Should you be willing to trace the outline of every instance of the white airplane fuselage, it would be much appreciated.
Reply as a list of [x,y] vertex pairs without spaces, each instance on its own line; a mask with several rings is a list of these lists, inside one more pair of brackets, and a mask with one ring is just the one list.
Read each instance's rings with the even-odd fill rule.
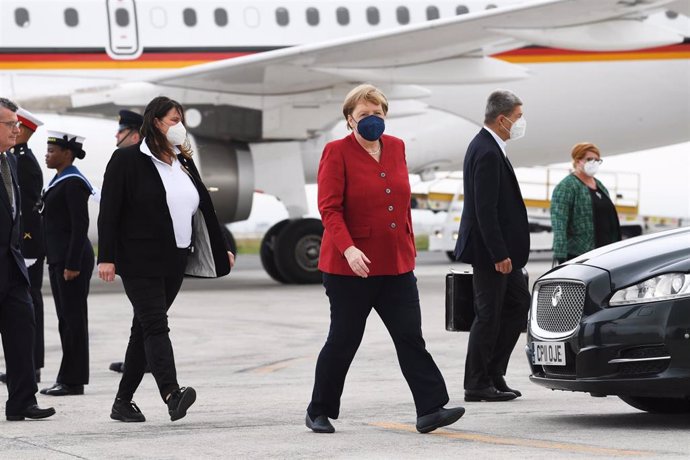
[[[367,67],[356,69],[350,83],[290,94],[246,93],[169,85],[154,85],[149,82],[189,66],[330,41],[404,27],[463,14],[483,15],[486,10],[536,2],[521,0],[407,0],[289,1],[129,0],[0,0],[0,95],[16,99],[35,112],[56,110],[64,114],[50,122],[75,126],[77,133],[86,135],[85,150],[104,167],[114,146],[114,123],[99,121],[85,132],[78,128],[83,119],[69,117],[69,112],[98,114],[113,120],[119,107],[141,110],[154,95],[165,94],[185,104],[191,131],[198,140],[202,173],[212,185],[216,181],[233,190],[231,199],[222,202],[226,222],[248,217],[252,191],[257,188],[280,197],[294,218],[306,214],[303,183],[313,182],[324,143],[346,134],[340,108],[345,93],[367,75]],[[488,48],[480,44],[474,53],[487,66],[475,79],[474,68],[465,71],[432,64],[419,66],[418,75],[426,84],[397,84],[391,68],[390,84],[379,84],[391,100],[386,132],[404,138],[410,173],[461,168],[466,146],[482,125],[486,97],[495,88],[511,89],[522,98],[528,124],[526,137],[507,146],[514,165],[525,166],[567,161],[571,145],[585,141],[597,143],[605,156],[690,141],[690,41],[636,49],[632,43],[646,43],[638,37],[584,29],[559,40],[566,49],[529,45],[529,40],[516,47],[515,39],[495,42]],[[690,36],[690,22],[686,16],[659,12],[635,20]],[[457,72],[457,83],[433,83],[435,73]],[[282,74],[256,75],[257,81],[281,80]],[[224,160],[229,147],[233,163],[230,180]],[[366,41],[355,51],[365,59],[369,52]],[[400,40],[399,53],[403,63],[408,43]],[[577,50],[578,42],[589,43],[590,49]],[[592,52],[599,38],[607,45]],[[88,167],[98,176],[96,162]],[[313,59],[305,54],[304,65]]]

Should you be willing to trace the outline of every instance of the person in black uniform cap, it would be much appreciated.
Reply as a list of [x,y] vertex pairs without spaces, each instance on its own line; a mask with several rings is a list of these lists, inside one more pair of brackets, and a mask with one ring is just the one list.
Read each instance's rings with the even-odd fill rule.
[[[37,405],[35,394],[37,390],[33,352],[35,319],[29,289],[29,276],[20,249],[21,240],[19,214],[21,199],[16,172],[16,162],[14,156],[0,153],[0,220],[0,331],[7,370],[7,385],[8,397],[5,407],[6,418],[10,421],[20,421],[26,418],[35,419],[50,417],[56,413],[52,407],[43,409]],[[18,107],[10,100],[0,97],[0,152],[4,152],[15,145],[20,129],[20,123],[16,114]]]
[[141,141],[141,136],[140,129],[143,123],[143,116],[135,112],[128,110],[119,110],[119,124],[116,136],[116,147],[120,148],[124,148],[132,145],[137,144]]
[[[44,249],[40,215],[36,209],[43,185],[43,178],[41,168],[32,151],[27,144],[37,128],[43,124],[36,116],[20,107],[17,112],[18,119],[21,123],[16,145],[8,151],[15,157],[17,164],[17,171],[21,202],[21,233],[23,241],[22,254],[25,259],[31,284],[30,291],[34,309],[35,323],[34,362],[37,382],[40,382],[40,369],[44,367],[44,309],[41,291],[43,280],[45,250]],[[0,372],[0,382],[6,383],[6,374]]]
[[87,300],[90,280],[94,266],[94,252],[87,235],[89,220],[87,203],[94,190],[90,183],[73,164],[75,158],[83,159],[85,155],[83,148],[83,138],[69,134],[57,132],[48,132],[46,164],[49,169],[56,169],[57,173],[43,192],[41,210],[43,217],[45,244],[51,287],[56,308],[63,355],[56,382],[52,387],[42,389],[40,393],[55,396],[84,394],[84,386],[89,382],[89,353]]
[[[140,143],[141,139],[140,129],[143,123],[143,116],[135,112],[128,110],[119,110],[119,124],[116,136],[116,147],[121,148],[125,148]],[[109,367],[110,370],[121,373],[124,372],[124,361],[117,361],[111,363]],[[147,368],[147,372],[151,371]]]

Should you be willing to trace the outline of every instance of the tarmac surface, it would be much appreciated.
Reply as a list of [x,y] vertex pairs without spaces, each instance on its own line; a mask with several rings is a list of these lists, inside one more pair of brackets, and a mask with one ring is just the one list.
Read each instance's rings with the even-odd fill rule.
[[[414,403],[398,366],[392,342],[376,313],[370,315],[364,340],[347,377],[340,418],[332,422],[338,431],[331,435],[313,433],[304,426],[305,409],[311,395],[316,357],[324,342],[329,324],[328,304],[322,286],[284,286],[273,281],[262,270],[257,256],[240,255],[234,273],[222,280],[186,280],[169,316],[180,385],[195,387],[198,397],[185,418],[172,423],[149,373],[134,397],[148,421],[128,424],[111,420],[109,414],[120,376],[108,370],[109,363],[124,358],[132,311],[119,282],[107,285],[94,277],[89,304],[91,356],[91,380],[83,396],[55,397],[38,395],[39,406],[55,406],[58,415],[40,421],[8,422],[0,419],[0,459],[192,458],[456,458],[541,458],[685,457],[690,417],[650,415],[631,408],[615,397],[595,398],[579,393],[554,392],[531,384],[524,349],[524,335],[517,344],[507,375],[508,384],[522,391],[523,397],[507,403],[464,403],[462,384],[467,333],[450,333],[444,329],[444,277],[451,265],[441,253],[420,253],[417,270],[423,317],[423,329],[428,348],[444,375],[451,397],[450,406],[461,405],[467,408],[465,416],[452,426],[424,435],[416,433]],[[61,355],[54,305],[45,284],[46,362],[39,389],[50,385],[56,375]],[[551,266],[545,257],[528,265],[532,281]]]

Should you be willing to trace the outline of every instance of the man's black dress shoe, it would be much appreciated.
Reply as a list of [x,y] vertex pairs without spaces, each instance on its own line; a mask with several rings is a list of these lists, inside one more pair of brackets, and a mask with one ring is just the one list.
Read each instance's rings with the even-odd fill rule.
[[60,383],[56,383],[51,387],[40,390],[41,394],[53,396],[80,395],[84,395],[84,385],[72,385]]
[[21,421],[26,418],[33,419],[40,419],[50,417],[56,413],[55,409],[51,407],[50,408],[42,409],[36,405],[32,405],[27,408],[23,411],[17,414],[11,415],[6,415],[6,419],[9,421]]
[[492,381],[496,389],[502,392],[510,392],[514,393],[517,398],[522,396],[521,392],[515,389],[509,388],[505,380],[504,376],[500,375],[501,376],[496,376],[492,377]]
[[143,422],[146,420],[143,414],[136,404],[132,401],[126,401],[119,398],[116,398],[111,410],[111,414],[110,415],[111,419],[118,420],[124,422]]
[[449,425],[457,421],[464,415],[465,411],[464,407],[457,407],[448,409],[442,408],[432,413],[417,418],[416,429],[421,433],[428,433],[438,428]]
[[505,392],[497,390],[493,385],[485,388],[477,390],[465,390],[465,401],[470,402],[486,401],[491,402],[507,401],[517,398],[516,394],[511,392]]
[[172,422],[182,418],[186,415],[187,410],[196,400],[196,393],[193,387],[183,387],[173,391],[167,401],[168,411]]
[[334,433],[335,429],[331,423],[326,415],[321,415],[317,416],[312,420],[308,413],[307,413],[305,421],[307,427],[313,431],[317,433]]

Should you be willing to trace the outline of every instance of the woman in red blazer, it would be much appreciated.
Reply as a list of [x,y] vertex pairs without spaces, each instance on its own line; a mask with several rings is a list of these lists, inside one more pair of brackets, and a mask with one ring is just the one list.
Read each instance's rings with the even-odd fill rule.
[[331,309],[331,323],[328,338],[318,358],[312,399],[307,410],[306,425],[315,432],[331,433],[335,430],[328,418],[337,419],[346,374],[361,341],[367,319],[372,307],[377,311],[390,333],[395,345],[401,368],[413,394],[417,413],[417,430],[424,433],[457,421],[465,413],[462,407],[447,409],[443,407],[449,400],[444,380],[430,354],[426,351],[421,329],[421,317],[416,279],[413,273],[416,253],[412,228],[410,202],[411,195],[403,140],[383,134],[388,106],[385,96],[372,85],[361,85],[352,90],[345,99],[342,112],[353,134],[325,145],[318,173],[318,203],[324,226],[319,264]]

